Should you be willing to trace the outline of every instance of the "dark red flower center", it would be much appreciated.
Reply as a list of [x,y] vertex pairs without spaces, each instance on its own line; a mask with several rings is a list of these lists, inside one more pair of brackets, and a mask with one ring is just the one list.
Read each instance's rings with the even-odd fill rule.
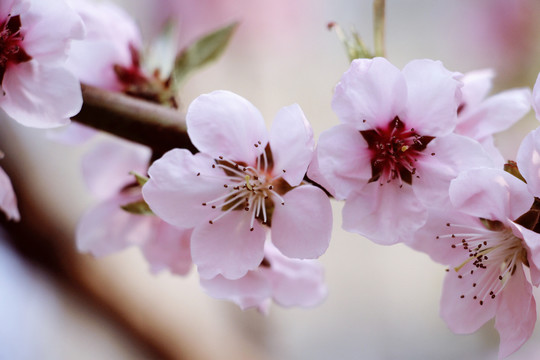
[[386,128],[378,128],[360,131],[361,134],[366,141],[371,152],[371,158],[372,176],[368,182],[379,181],[380,184],[389,183],[393,180],[397,179],[402,187],[403,183],[412,184],[413,177],[416,173],[416,161],[423,153],[427,146],[435,137],[429,136],[424,136],[417,134],[413,128],[407,129],[405,124],[397,116],[389,122]]
[[6,69],[9,64],[16,63],[14,64],[25,62],[33,59],[25,51],[22,46],[22,42],[24,38],[20,31],[21,25],[20,15],[13,16],[9,15],[3,23],[0,23],[0,86],[1,86]]

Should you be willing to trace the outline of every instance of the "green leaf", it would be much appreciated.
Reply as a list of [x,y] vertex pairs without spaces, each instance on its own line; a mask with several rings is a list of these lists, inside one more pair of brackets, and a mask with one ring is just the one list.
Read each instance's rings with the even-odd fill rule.
[[186,48],[178,54],[175,60],[172,76],[173,83],[177,86],[185,80],[186,76],[195,70],[217,59],[224,51],[239,23],[234,23],[219,29],[200,38]]
[[141,186],[143,186],[149,179],[149,178],[136,172],[132,171],[132,172],[128,173],[132,175],[136,178],[137,183]]
[[144,200],[141,200],[134,202],[121,206],[122,209],[129,213],[139,215],[154,215],[154,214],[148,205]]

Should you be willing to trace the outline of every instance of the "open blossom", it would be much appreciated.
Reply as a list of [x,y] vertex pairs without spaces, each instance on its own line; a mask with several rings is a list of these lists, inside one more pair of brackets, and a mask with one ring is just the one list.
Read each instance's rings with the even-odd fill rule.
[[9,220],[13,220],[17,221],[21,218],[18,210],[16,198],[11,182],[8,176],[2,168],[0,168],[0,208],[5,214]]
[[82,105],[82,98],[78,79],[65,68],[66,53],[71,40],[82,37],[84,32],[82,22],[76,13],[62,0],[3,0],[0,4],[0,107],[11,117],[25,126],[44,128],[55,127],[69,123],[69,118],[78,113]]
[[150,265],[152,271],[156,272],[167,269],[174,273],[181,275],[188,273],[191,267],[190,241],[191,230],[174,227],[155,216],[129,213],[120,207],[142,201],[141,188],[129,173],[132,170],[141,174],[146,173],[147,165],[150,158],[150,151],[145,147],[122,141],[101,143],[83,158],[83,169],[84,177],[90,189],[101,201],[85,213],[78,223],[76,235],[77,246],[79,251],[91,253],[95,256],[105,256],[122,250],[130,246],[138,246]]
[[499,167],[504,164],[504,159],[494,144],[493,135],[508,129],[530,111],[531,92],[529,88],[520,88],[507,90],[492,96],[487,96],[492,87],[493,71],[487,69],[469,72],[462,77],[464,85],[462,89],[462,99],[458,108],[458,123],[455,130],[456,133],[470,137],[480,142]]
[[427,223],[417,234],[412,246],[429,254],[434,260],[451,266],[444,282],[441,303],[441,316],[453,332],[460,333],[472,333],[491,318],[495,317],[495,325],[500,335],[500,358],[505,357],[517,350],[531,335],[536,321],[536,308],[531,285],[538,286],[540,282],[540,234],[531,230],[538,219],[538,211],[530,208],[535,199],[523,181],[501,170],[484,168],[471,170],[461,173],[452,183],[450,189],[450,200],[454,206],[433,210]]
[[461,100],[461,82],[457,80],[461,75],[446,70],[440,62],[428,60],[416,60],[408,63],[401,72],[384,58],[375,58],[371,60],[362,59],[353,61],[350,68],[343,76],[335,91],[332,106],[342,123],[324,132],[319,141],[316,160],[309,174],[315,180],[328,186],[328,190],[338,199],[347,199],[343,211],[343,229],[361,234],[378,243],[389,244],[408,240],[427,220],[427,207],[441,202],[446,198],[450,181],[464,168],[489,165],[490,161],[478,142],[453,133],[457,122],[457,110]]
[[227,279],[238,279],[259,266],[264,257],[265,230],[271,228],[271,242],[288,258],[317,258],[325,252],[329,244],[332,222],[331,205],[323,190],[302,181],[312,156],[314,144],[311,128],[299,106],[293,105],[280,109],[268,134],[261,113],[244,98],[227,91],[217,91],[197,97],[189,107],[186,117],[189,137],[200,152],[194,155],[184,149],[172,149],[149,168],[150,180],[143,186],[143,195],[152,210],[160,217],[173,225],[190,228],[194,227],[191,244],[192,256],[201,277],[212,278],[220,274]]
[[250,308],[256,308],[263,313],[267,312],[272,299],[279,305],[285,307],[299,306],[304,307],[311,307],[317,305],[326,298],[327,290],[323,280],[323,268],[316,260],[309,260],[291,259],[283,256],[271,242],[265,242],[265,258],[259,267],[249,272],[241,278],[233,280],[227,279],[220,275],[210,279],[201,279],[201,285],[211,297],[233,301],[244,310]]

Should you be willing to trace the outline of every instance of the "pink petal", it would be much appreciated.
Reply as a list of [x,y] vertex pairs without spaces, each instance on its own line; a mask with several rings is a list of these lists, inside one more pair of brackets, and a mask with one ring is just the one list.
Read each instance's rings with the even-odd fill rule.
[[196,227],[193,232],[191,246],[193,263],[197,265],[199,274],[203,278],[212,278],[219,274],[228,279],[238,279],[242,277],[250,270],[256,269],[264,258],[264,251],[265,231],[259,223],[255,222],[253,231],[250,231],[250,218],[244,211],[233,211],[212,224],[204,223]]
[[419,202],[410,186],[405,186],[401,188],[393,183],[380,186],[378,182],[371,182],[357,193],[350,194],[343,209],[343,230],[358,233],[381,245],[390,245],[402,241],[406,241],[412,237],[415,231],[425,224],[427,217],[426,208]]
[[418,158],[417,169],[417,178],[413,179],[413,189],[417,197],[427,206],[438,206],[439,203],[447,201],[450,182],[453,179],[461,172],[468,169],[490,166],[492,162],[489,156],[478,142],[466,137],[455,134],[449,134],[449,135],[437,138],[430,142],[424,152],[425,156]]
[[63,0],[52,0],[48,1],[36,0],[30,0],[31,4],[29,11],[21,14],[22,31],[24,35],[23,45],[26,52],[40,63],[59,64],[65,60],[67,56],[67,50],[72,39],[81,39],[84,35],[84,26],[81,19],[71,7]]
[[461,82],[457,80],[458,74],[448,71],[439,61],[435,61],[427,60],[414,60],[407,64],[402,71],[407,83],[407,90],[408,94],[406,114],[400,119],[414,128],[420,133],[424,135],[435,136],[441,136],[449,133],[455,128],[457,117],[457,109],[461,99]]
[[483,70],[478,70],[467,72],[461,79],[464,85],[462,89],[462,102],[466,108],[470,106],[475,106],[481,103],[486,98],[492,87],[493,79],[495,76],[495,72],[491,69],[481,69]]
[[526,184],[522,181],[504,171],[495,169],[485,168],[481,169],[474,169],[463,172],[454,180],[450,184],[450,198],[454,206],[461,211],[474,216],[492,220],[498,220],[506,223],[508,219],[516,219],[530,209],[534,199],[528,192]]
[[192,154],[186,149],[173,149],[152,164],[148,171],[150,179],[143,187],[143,197],[155,213],[161,218],[171,224],[183,228],[190,228],[202,223],[207,222],[221,212],[219,209],[213,209],[209,206],[205,206],[201,204],[216,198],[222,194],[224,190],[222,181],[217,177],[224,172],[219,169],[212,169],[213,159],[202,153]]
[[23,125],[38,128],[50,128],[65,125],[70,122],[70,117],[75,115],[80,111],[82,104],[82,97],[78,80],[70,73],[62,68],[40,66],[35,60],[8,67],[4,77],[2,87],[6,94],[0,96],[0,107],[11,117]]
[[308,178],[324,188],[325,190],[333,196],[336,197],[335,191],[328,181],[323,175],[320,168],[319,164],[318,155],[318,150],[317,147],[313,153],[313,156],[308,168],[307,173]]
[[330,185],[333,189],[337,199],[341,199],[345,198],[353,191],[358,190],[367,183],[371,176],[371,153],[366,142],[358,130],[347,124],[343,124],[334,127],[322,133],[319,139],[317,150],[319,172]]
[[380,125],[385,125],[403,110],[407,101],[407,89],[404,77],[396,67],[383,58],[376,58],[372,59],[358,59],[353,61],[350,67],[344,74],[336,87],[332,103],[332,108],[342,122],[350,124],[359,130],[374,128]]
[[234,302],[243,310],[254,307],[261,308],[265,308],[267,303],[271,297],[271,289],[270,284],[266,276],[260,272],[256,271],[251,271],[241,278],[234,280],[227,279],[219,275],[211,279],[200,278],[201,285],[207,294],[215,298],[227,300]]
[[98,133],[98,131],[90,127],[73,122],[67,126],[62,128],[51,130],[47,133],[47,137],[53,141],[63,144],[72,146],[81,144],[89,140]]
[[495,326],[499,333],[500,337],[499,359],[505,358],[517,350],[531,337],[536,321],[536,307],[531,285],[527,280],[521,266],[519,266],[507,283],[505,288],[501,296],[497,310]]
[[273,213],[271,230],[272,242],[285,256],[294,258],[309,259],[317,258],[323,254],[328,247],[331,236],[332,222],[332,211],[329,199],[325,193],[319,188],[309,185],[302,185],[286,193],[283,197],[285,205],[277,204]]
[[152,233],[153,222],[155,218],[151,216],[139,215],[133,215],[121,209],[121,206],[140,199],[140,194],[130,195],[122,194],[105,201],[88,210],[79,221],[76,232],[76,239],[77,247],[80,252],[89,252],[98,257],[105,256],[123,249],[132,245],[139,245],[147,241]]
[[270,268],[261,267],[260,271],[265,273],[271,282],[273,299],[280,305],[286,307],[298,306],[307,307],[315,306],[321,303],[326,297],[328,292],[324,282],[324,272],[322,267],[317,261],[311,260],[306,260],[290,259],[282,255],[271,243],[267,243],[265,250],[265,257],[270,264]]
[[426,253],[436,262],[447,265],[458,266],[469,256],[464,253],[462,248],[452,248],[452,244],[455,244],[455,239],[450,236],[456,232],[455,226],[447,226],[448,223],[470,228],[470,233],[476,233],[473,229],[478,228],[480,233],[485,231],[484,227],[481,223],[478,218],[456,211],[450,203],[443,206],[430,209],[427,221],[415,234],[413,238],[406,242],[406,244],[416,250]]
[[67,66],[73,72],[85,83],[91,85],[111,90],[119,91],[122,87],[114,70],[114,65],[129,67],[132,63],[132,57],[130,46],[140,49],[142,45],[141,35],[135,22],[122,8],[112,3],[103,2],[97,3],[84,0],[72,1],[73,6],[84,22],[87,32],[85,39],[81,41],[74,41],[71,45]]
[[147,239],[141,247],[141,250],[150,265],[152,272],[156,273],[165,269],[170,270],[173,274],[185,275],[190,271],[192,263],[190,249],[191,233],[191,229],[178,229],[155,217],[153,226],[154,234]]
[[287,171],[281,175],[291,186],[296,186],[302,181],[312,157],[314,146],[313,132],[310,125],[300,107],[296,104],[280,109],[273,122],[270,134],[270,145],[272,152],[274,164],[274,171],[279,173],[283,170]]
[[540,72],[533,87],[532,100],[532,105],[534,110],[535,110],[536,117],[539,121],[540,119]]
[[142,175],[146,175],[146,170],[150,160],[151,152],[149,148],[133,143],[116,139],[111,139],[97,144],[87,153],[82,157],[82,168],[84,180],[91,191],[97,196],[103,199],[110,197],[119,192],[125,186],[135,182],[135,177],[129,173],[134,171]]
[[509,90],[490,97],[477,106],[471,107],[465,107],[459,118],[459,124],[455,132],[480,140],[499,132],[506,130],[527,114],[530,110],[530,100],[531,94],[528,88]]
[[516,237],[523,239],[523,244],[527,250],[527,256],[530,268],[531,273],[531,277],[532,283],[536,286],[540,285],[540,234],[530,230],[514,222],[511,221],[507,223],[512,229],[513,232]]
[[8,176],[0,166],[0,208],[6,215],[9,220],[19,221],[20,217],[19,210],[18,210],[16,197],[10,180]]
[[[0,17],[1,21],[3,21],[7,18],[8,14],[12,13],[14,15],[20,14],[19,13],[18,9],[13,9],[13,5],[15,1],[16,0],[3,0],[0,4]],[[18,6],[20,9],[21,5],[19,3]],[[21,1],[18,2],[21,3]]]
[[[494,299],[488,298],[482,305],[478,304],[481,299],[474,299],[473,297],[478,294],[478,288],[471,285],[474,283],[481,285],[480,277],[485,273],[481,271],[475,271],[473,275],[469,275],[459,278],[454,270],[450,268],[450,271],[445,278],[442,291],[440,315],[452,331],[459,334],[466,334],[474,332],[490,319],[494,317],[497,305],[498,297]],[[460,271],[461,274],[469,274],[470,270],[477,270],[470,261]]]
[[529,133],[523,140],[519,148],[517,156],[517,163],[520,172],[527,182],[527,186],[530,192],[535,196],[540,196],[540,128],[537,129]]
[[216,158],[220,156],[237,162],[242,161],[252,166],[255,160],[262,152],[268,142],[268,135],[262,115],[249,101],[231,92],[225,91],[215,91],[209,94],[201,95],[190,104],[186,116],[188,132],[190,138],[199,151],[206,153]]

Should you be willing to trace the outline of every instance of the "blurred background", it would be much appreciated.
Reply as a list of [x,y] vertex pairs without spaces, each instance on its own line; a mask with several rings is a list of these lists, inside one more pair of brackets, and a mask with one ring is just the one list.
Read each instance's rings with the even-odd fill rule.
[[[445,267],[434,263],[426,256],[401,245],[382,247],[341,229],[341,203],[334,202],[334,232],[329,250],[321,259],[325,268],[329,294],[325,302],[315,309],[283,309],[273,304],[267,317],[252,310],[242,312],[236,305],[207,297],[200,288],[194,271],[186,278],[163,273],[154,276],[137,248],[99,259],[75,252],[74,231],[79,218],[96,200],[88,193],[81,175],[80,158],[93,144],[70,146],[51,141],[47,131],[25,128],[1,115],[0,147],[6,155],[1,164],[14,182],[23,221],[19,224],[2,222],[4,230],[0,234],[0,359],[313,359],[496,359],[499,339],[491,321],[473,335],[453,335],[438,315],[441,286]],[[259,108],[269,123],[280,108],[298,102],[312,124],[316,136],[339,121],[330,108],[333,88],[349,64],[337,35],[327,30],[327,23],[334,20],[347,31],[354,27],[371,48],[372,40],[372,0],[117,0],[138,21],[148,44],[170,15],[180,19],[179,46],[184,46],[202,34],[236,20],[241,24],[223,58],[189,78],[180,95],[183,110],[198,95],[219,89],[231,90],[245,97]],[[535,0],[456,0],[387,0],[387,58],[400,68],[414,58],[440,59],[450,70],[463,72],[492,67],[497,73],[494,91],[519,86],[532,86],[540,69],[540,3]],[[523,136],[538,125],[533,113],[496,139],[506,159],[513,159]],[[540,330],[536,331],[526,345],[508,359],[540,359]]]

